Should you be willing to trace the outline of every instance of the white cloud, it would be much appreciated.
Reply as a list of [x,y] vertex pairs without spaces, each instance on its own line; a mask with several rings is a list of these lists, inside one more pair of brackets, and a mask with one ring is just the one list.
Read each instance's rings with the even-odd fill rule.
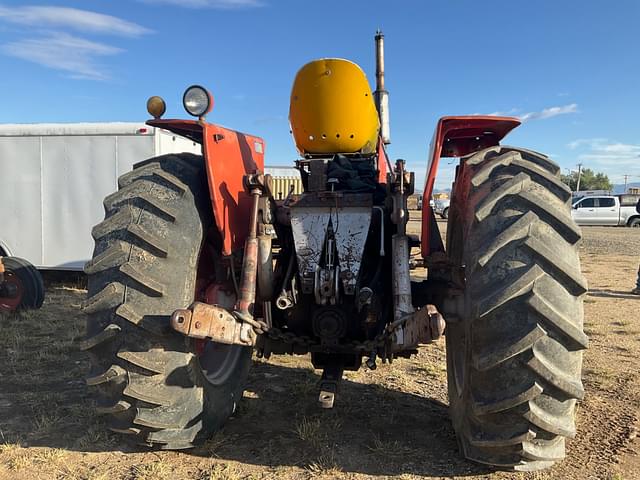
[[487,115],[494,116],[512,116],[517,113],[520,110],[516,108],[513,108],[507,111],[498,111],[490,113]]
[[585,138],[572,141],[567,146],[572,149],[576,149],[580,152],[577,157],[577,161],[583,164],[583,167],[592,169],[597,172],[605,172],[612,180],[617,181],[625,174],[631,175],[634,177],[640,177],[640,144],[632,144],[610,141],[604,138]]
[[152,4],[161,4],[172,5],[190,8],[208,8],[228,10],[234,9],[251,8],[260,7],[265,5],[262,0],[139,0],[145,3]]
[[481,114],[475,113],[471,115],[509,116],[515,116],[523,122],[534,120],[538,120],[551,118],[560,115],[578,112],[578,105],[574,103],[562,106],[557,106],[546,108],[538,112],[530,112],[520,115],[515,115],[521,110],[518,108],[512,108],[506,111],[497,111],[487,114]]
[[627,144],[617,143],[605,145],[602,148],[603,151],[613,153],[620,155],[640,156],[640,145]]
[[11,7],[0,5],[0,19],[16,24],[46,28],[66,28],[84,32],[88,32],[135,37],[152,31],[138,24],[109,15],[74,8],[50,6],[33,6]]
[[541,111],[537,112],[530,112],[518,117],[524,122],[540,119],[546,119],[565,114],[574,113],[578,113],[577,104],[573,103],[568,105],[561,106],[557,106],[546,108]]
[[69,77],[75,79],[104,80],[110,78],[96,59],[100,57],[109,56],[121,53],[123,49],[83,38],[68,32],[74,31],[86,34],[106,34],[127,37],[138,37],[144,34],[152,33],[152,30],[135,23],[113,16],[75,8],[51,6],[6,6],[0,3],[0,22],[23,26],[19,30],[25,37],[0,45],[0,53],[35,63],[42,66],[66,72]]
[[20,40],[6,44],[0,47],[3,53],[47,67],[67,72],[71,78],[78,79],[103,80],[108,79],[108,75],[102,72],[94,57],[112,55],[122,52],[119,48],[91,41],[63,33],[53,33],[46,37]]
[[577,139],[567,144],[567,147],[574,150],[583,146],[591,146],[593,147],[607,142],[608,140],[605,138],[580,138],[582,139]]

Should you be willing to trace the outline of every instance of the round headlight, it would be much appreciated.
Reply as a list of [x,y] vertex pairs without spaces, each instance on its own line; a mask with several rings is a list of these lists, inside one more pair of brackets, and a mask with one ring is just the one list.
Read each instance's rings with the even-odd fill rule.
[[183,104],[185,109],[190,115],[198,117],[202,116],[209,112],[213,105],[213,100],[211,95],[205,88],[195,85],[188,88],[185,92],[183,98]]
[[148,99],[147,104],[147,110],[155,119],[159,119],[166,111],[166,105],[164,101],[161,97],[157,96],[153,96]]

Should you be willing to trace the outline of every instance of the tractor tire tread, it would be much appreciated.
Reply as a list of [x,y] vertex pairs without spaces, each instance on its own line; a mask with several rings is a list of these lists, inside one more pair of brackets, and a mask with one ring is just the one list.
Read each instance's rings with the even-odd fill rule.
[[[230,377],[230,383],[219,387],[207,384],[193,354],[191,342],[170,328],[169,317],[174,310],[187,307],[194,299],[197,263],[203,238],[213,221],[203,159],[197,155],[185,153],[160,156],[137,164],[133,171],[120,176],[118,183],[120,190],[105,200],[105,220],[94,227],[92,234],[96,242],[93,259],[85,266],[88,277],[88,297],[82,306],[88,315],[86,339],[82,345],[87,347],[92,367],[87,383],[96,397],[97,413],[106,416],[110,430],[131,436],[132,442],[166,449],[190,448],[207,437],[214,427],[223,424],[241,395],[241,389],[250,361],[250,355],[243,356],[242,370]],[[205,400],[211,397],[216,401],[206,407]]]
[[587,292],[587,283],[580,271],[577,246],[582,234],[569,215],[570,192],[560,181],[559,168],[545,156],[528,150],[497,146],[483,150],[461,160],[462,178],[457,179],[452,205],[463,223],[466,272],[468,325],[471,333],[464,394],[459,398],[451,374],[449,383],[453,420],[461,447],[467,458],[503,469],[529,471],[548,467],[565,456],[565,439],[575,436],[575,405],[584,395],[580,374],[582,351],[589,344],[582,327],[582,296]]

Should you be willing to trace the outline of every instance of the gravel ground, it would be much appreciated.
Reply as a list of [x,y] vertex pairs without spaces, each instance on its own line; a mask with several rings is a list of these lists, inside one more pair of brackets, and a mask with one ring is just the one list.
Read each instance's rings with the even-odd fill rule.
[[581,254],[594,255],[626,255],[640,257],[640,228],[614,227],[582,227],[583,238],[582,243],[580,248]]

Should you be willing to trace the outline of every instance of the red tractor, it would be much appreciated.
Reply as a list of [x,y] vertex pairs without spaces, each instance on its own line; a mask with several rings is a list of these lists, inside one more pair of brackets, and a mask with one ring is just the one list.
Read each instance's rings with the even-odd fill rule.
[[[580,362],[588,341],[583,331],[582,298],[588,288],[580,270],[577,245],[581,235],[570,215],[571,192],[560,180],[560,168],[542,153],[499,145],[505,135],[521,123],[516,118],[483,116],[442,117],[438,122],[429,152],[424,198],[431,198],[440,157],[460,158],[452,191],[446,242],[442,241],[432,209],[423,207],[421,241],[407,235],[407,197],[414,192],[414,176],[401,160],[389,162],[388,95],[384,87],[383,36],[377,34],[377,90],[372,93],[363,70],[347,60],[323,59],[306,64],[297,74],[291,93],[290,118],[304,193],[277,200],[271,191],[272,179],[264,173],[264,140],[210,123],[204,118],[214,105],[211,94],[199,85],[187,88],[182,101],[195,120],[164,120],[165,103],[158,96],[149,99],[150,126],[166,129],[202,144],[202,155],[167,155],[142,161],[119,179],[119,190],[105,199],[105,220],[93,228],[94,258],[88,263],[87,336],[82,347],[91,354],[91,372],[87,382],[95,393],[98,412],[107,415],[110,428],[146,445],[170,449],[191,448],[225,423],[241,398],[252,355],[309,354],[314,367],[324,370],[318,391],[320,407],[332,408],[343,371],[416,353],[418,347],[445,334],[451,416],[463,455],[472,460],[505,469],[534,470],[547,467],[565,456],[565,439],[575,436],[575,403],[583,397]],[[410,281],[411,247],[419,247],[429,276],[423,282]]]

